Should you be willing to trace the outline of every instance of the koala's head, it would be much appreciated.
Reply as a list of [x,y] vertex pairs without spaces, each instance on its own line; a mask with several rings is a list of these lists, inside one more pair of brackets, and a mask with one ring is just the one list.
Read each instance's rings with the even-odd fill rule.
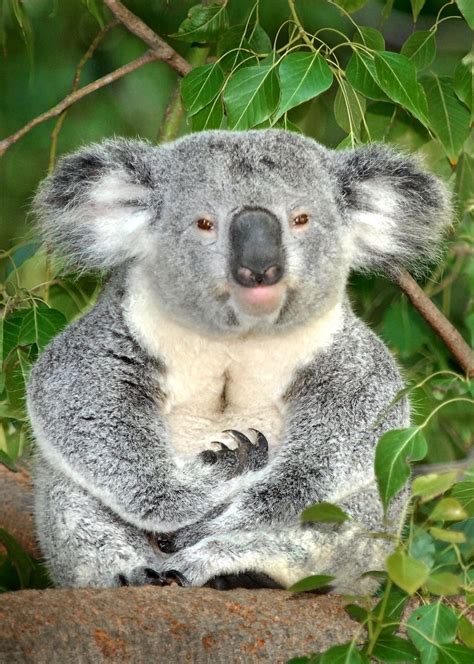
[[55,173],[45,180],[37,196],[36,205],[47,242],[61,251],[76,268],[134,271],[156,295],[156,302],[178,319],[217,333],[237,333],[247,330],[285,329],[323,314],[341,300],[351,268],[393,272],[434,258],[444,229],[450,222],[449,201],[445,190],[435,177],[422,172],[412,160],[378,144],[347,151],[329,151],[307,137],[277,129],[242,132],[211,131],[191,135],[160,147],[136,141],[112,140],[85,148],[61,160]]

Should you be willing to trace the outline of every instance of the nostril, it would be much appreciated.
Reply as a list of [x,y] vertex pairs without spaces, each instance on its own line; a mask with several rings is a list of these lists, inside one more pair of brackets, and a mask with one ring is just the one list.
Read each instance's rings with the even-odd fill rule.
[[252,287],[263,285],[263,286],[272,285],[280,281],[283,271],[282,267],[279,265],[273,265],[262,271],[256,271],[244,266],[239,266],[234,274],[236,280],[241,286]]
[[282,270],[281,266],[277,265],[273,265],[266,269],[263,275],[263,281],[265,285],[271,285],[277,283],[280,279],[282,275]]
[[257,280],[257,276],[251,269],[241,266],[237,270],[237,275],[236,273],[237,281],[242,285],[255,285]]

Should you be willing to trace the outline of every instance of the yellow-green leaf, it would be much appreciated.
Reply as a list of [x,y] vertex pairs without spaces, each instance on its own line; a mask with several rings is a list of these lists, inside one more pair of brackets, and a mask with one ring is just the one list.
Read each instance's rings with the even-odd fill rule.
[[445,542],[457,544],[461,544],[466,542],[466,538],[464,533],[456,531],[443,529],[436,527],[431,527],[429,530],[430,533],[434,538]]
[[412,495],[421,497],[421,502],[425,502],[430,500],[435,497],[444,493],[455,483],[457,475],[457,471],[453,471],[441,474],[432,473],[422,476],[417,477],[412,484]]
[[437,503],[428,517],[430,521],[459,521],[467,518],[468,516],[461,504],[455,498],[444,498]]
[[328,586],[335,578],[334,576],[324,575],[313,575],[300,580],[293,585],[288,589],[292,592],[306,592],[314,590],[323,587]]
[[249,129],[267,120],[274,112],[278,104],[280,95],[278,81],[273,64],[243,67],[230,77],[223,96],[227,112],[229,128],[237,130]]
[[336,505],[326,502],[320,502],[309,507],[304,510],[301,515],[301,520],[304,522],[342,523],[351,517]]
[[279,74],[281,93],[280,103],[274,119],[277,119],[290,109],[303,103],[319,95],[331,86],[333,79],[333,75],[325,60],[318,53],[306,52],[297,52],[286,55],[282,60],[279,66]]
[[448,572],[441,572],[430,575],[425,584],[429,592],[436,595],[445,596],[449,596],[458,594],[460,590],[460,581],[458,577],[452,573]]
[[430,571],[427,565],[422,561],[417,560],[407,555],[402,551],[398,551],[387,557],[386,565],[388,573],[392,581],[403,590],[410,594],[414,594],[426,581],[429,575]]

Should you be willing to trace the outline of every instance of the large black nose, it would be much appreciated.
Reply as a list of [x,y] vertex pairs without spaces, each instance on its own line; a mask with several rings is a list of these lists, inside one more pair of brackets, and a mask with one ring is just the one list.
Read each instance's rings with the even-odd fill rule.
[[284,254],[282,245],[281,228],[278,219],[270,212],[261,208],[245,208],[235,215],[230,225],[230,253],[231,273],[236,282],[245,287],[254,287],[260,285],[271,285],[277,283],[282,278],[284,271]]

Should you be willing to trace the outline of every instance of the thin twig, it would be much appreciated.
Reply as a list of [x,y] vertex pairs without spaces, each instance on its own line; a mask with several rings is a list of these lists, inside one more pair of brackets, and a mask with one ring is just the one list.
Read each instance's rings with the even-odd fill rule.
[[192,66],[166,42],[138,17],[129,10],[118,0],[104,0],[104,3],[116,17],[130,32],[134,34],[150,47],[150,49],[158,55],[160,60],[165,61],[183,77],[192,70]]
[[73,93],[68,95],[55,106],[32,120],[19,130],[10,136],[0,141],[0,158],[5,153],[8,148],[19,140],[36,126],[50,119],[58,116],[65,110],[78,101],[89,94],[104,87],[137,69],[150,62],[161,60],[159,54],[153,50],[148,52],[114,71],[96,80]]
[[444,315],[428,297],[408,272],[402,271],[396,278],[396,282],[409,299],[412,304],[423,317],[449,349],[456,360],[462,368],[468,377],[474,377],[474,356],[472,351],[468,344],[457,330]]

